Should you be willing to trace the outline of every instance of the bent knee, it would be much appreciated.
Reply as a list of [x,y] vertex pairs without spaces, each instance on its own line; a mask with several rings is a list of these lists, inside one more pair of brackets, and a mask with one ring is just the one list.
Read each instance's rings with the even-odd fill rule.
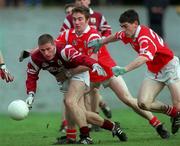
[[65,106],[69,107],[69,108],[73,106],[74,104],[73,100],[68,99],[64,99],[64,102]]

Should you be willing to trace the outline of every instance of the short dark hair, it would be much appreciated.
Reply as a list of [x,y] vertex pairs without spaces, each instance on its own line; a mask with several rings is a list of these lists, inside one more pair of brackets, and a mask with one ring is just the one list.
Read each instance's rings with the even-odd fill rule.
[[49,43],[54,44],[54,40],[52,36],[49,34],[44,34],[40,36],[39,35],[38,41],[38,45],[43,45],[47,43]]
[[76,7],[72,10],[72,14],[77,13],[81,13],[86,17],[84,18],[89,19],[90,15],[90,13],[89,8],[82,6],[78,6]]
[[65,10],[70,7],[75,7],[75,4],[73,3],[72,3],[65,4],[64,10],[65,8]]
[[133,23],[136,21],[137,21],[139,25],[140,23],[138,13],[134,10],[132,9],[130,9],[126,11],[120,15],[119,22],[122,23],[127,22],[132,24]]

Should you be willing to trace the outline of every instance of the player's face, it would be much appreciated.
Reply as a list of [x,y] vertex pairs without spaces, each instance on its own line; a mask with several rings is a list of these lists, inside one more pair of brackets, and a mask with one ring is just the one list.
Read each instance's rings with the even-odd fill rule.
[[75,0],[75,4],[78,6],[84,6],[88,8],[90,4],[90,0]]
[[123,30],[125,33],[126,37],[133,38],[135,33],[138,26],[138,23],[137,22],[131,23],[133,24],[126,22],[122,23],[120,25]]
[[65,10],[65,14],[68,15],[72,14],[72,9],[75,7],[69,7]]
[[83,33],[86,28],[88,24],[88,21],[82,13],[73,13],[72,17],[73,15],[73,23],[75,30],[78,35],[81,35]]
[[39,45],[39,49],[42,54],[46,60],[52,60],[54,57],[56,52],[56,48],[55,45],[54,45],[50,43],[47,43],[43,45]]

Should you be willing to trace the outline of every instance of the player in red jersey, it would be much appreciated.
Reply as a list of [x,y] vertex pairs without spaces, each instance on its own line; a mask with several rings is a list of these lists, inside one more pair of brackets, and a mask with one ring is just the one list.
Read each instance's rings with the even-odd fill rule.
[[[89,7],[89,6],[91,2],[90,0],[75,0],[75,5],[78,6],[84,6],[88,8],[89,8],[90,12],[90,16],[89,23],[90,26],[96,29],[100,32],[102,36],[106,37],[110,35],[111,33],[111,27],[107,22],[105,18],[100,12],[94,11]],[[60,29],[60,33],[71,28],[75,28],[74,27],[72,19],[72,15],[68,15],[65,19]]]
[[[172,125],[172,133],[175,134],[178,130],[180,126],[180,67],[179,60],[169,48],[162,38],[157,35],[154,31],[149,28],[145,26],[140,24],[139,18],[137,12],[133,10],[127,10],[121,15],[119,19],[120,25],[123,30],[112,35],[104,39],[100,39],[91,41],[88,45],[90,47],[94,47],[94,52],[98,51],[101,45],[120,40],[127,44],[129,43],[132,47],[138,54],[139,56],[133,61],[126,66],[122,67],[117,66],[112,69],[116,76],[122,75],[139,67],[146,63],[147,67],[147,70],[145,78],[142,84],[138,94],[138,104],[140,108],[145,110],[163,113],[171,117]],[[173,106],[165,104],[155,99],[161,90],[167,85],[171,93]]]
[[0,52],[0,78],[1,78],[7,82],[8,84],[8,82],[12,82],[14,78],[13,77],[8,70],[4,62],[4,60],[3,56],[1,52],[1,49]]
[[[90,69],[94,72],[101,76],[105,76],[107,74],[102,67],[93,59],[79,52],[73,47],[71,45],[67,45],[63,46],[55,43],[52,36],[48,34],[44,34],[39,37],[38,42],[38,48],[33,52],[32,52],[30,61],[28,64],[26,85],[28,97],[25,102],[29,105],[29,108],[31,108],[35,98],[34,95],[36,91],[37,83],[38,78],[39,80],[39,73],[41,69],[46,70],[56,78],[60,85],[60,89],[64,91],[64,101],[67,113],[66,112],[69,123],[69,125],[73,126],[75,125],[71,125],[71,122],[77,124],[80,129],[80,139],[79,144],[92,144],[92,140],[89,135],[89,129],[87,125],[87,121],[93,124],[95,124],[107,130],[111,131],[114,135],[118,136],[117,133],[120,132],[119,139],[125,141],[127,140],[126,134],[121,130],[119,125],[110,121],[102,118],[97,114],[93,112],[89,112],[85,110],[83,103],[84,95],[87,91],[89,87],[90,83],[88,70]],[[76,131],[71,131],[69,130],[67,135],[71,140],[77,138],[71,133],[76,133]],[[84,69],[78,69],[79,67]]]
[[[108,23],[105,18],[100,12],[94,11],[89,7],[91,0],[76,0],[74,1],[76,6],[84,6],[88,8],[89,8],[90,12],[89,25],[95,29],[104,37],[106,37],[110,35],[111,33],[111,27]],[[99,94],[98,89],[94,89],[91,93],[92,99],[91,97],[87,97],[85,101],[87,101],[86,103],[92,103],[90,104],[85,104],[87,105],[86,107],[91,110],[97,113],[99,113],[99,106],[107,118],[111,118],[112,117],[112,113],[110,108],[104,100],[103,100],[101,95]],[[61,33],[66,30],[73,28],[74,28],[73,22],[72,15],[67,15],[60,29],[60,33]],[[98,58],[103,60],[108,57],[109,57],[109,55],[108,51],[104,50],[107,48],[103,48],[105,49],[101,51],[105,52]],[[91,128],[95,130],[95,131],[99,131],[99,128],[94,126]],[[68,123],[65,121],[61,122],[64,123]],[[62,130],[63,125],[62,123],[61,128]],[[88,102],[88,98],[89,100],[90,98],[90,102]]]
[[[98,60],[98,62],[105,70],[107,74],[107,76],[106,77],[102,77],[98,76],[95,74],[90,72],[90,76],[92,84],[91,88],[92,87],[94,87],[98,88],[101,84],[105,87],[110,87],[114,93],[118,96],[119,99],[129,106],[135,111],[143,117],[147,119],[153,127],[155,127],[157,131],[162,138],[167,138],[169,137],[169,133],[163,127],[162,123],[150,112],[145,111],[140,109],[137,104],[137,99],[133,98],[128,89],[122,77],[117,77],[113,76],[113,74],[111,70],[111,68],[115,66],[114,60],[112,59],[110,55],[106,59],[102,60]],[[88,23],[88,9],[84,7],[75,7],[72,12],[73,22],[75,27],[64,32],[58,37],[56,41],[61,45],[66,44],[71,44],[76,49],[86,55],[99,59],[99,56],[101,56],[101,50],[103,50],[105,46],[101,47],[98,53],[96,54],[92,53],[92,48],[88,48],[87,46],[90,41],[99,38],[101,38],[97,31],[89,26]]]

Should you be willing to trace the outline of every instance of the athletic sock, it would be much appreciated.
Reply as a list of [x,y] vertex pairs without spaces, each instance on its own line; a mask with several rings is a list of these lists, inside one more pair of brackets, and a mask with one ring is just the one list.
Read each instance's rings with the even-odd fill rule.
[[176,117],[178,112],[176,108],[176,107],[168,105],[167,109],[166,114],[172,117]]
[[63,120],[62,123],[63,127],[66,127],[68,124],[67,120]]
[[157,126],[161,125],[161,123],[155,115],[150,121],[149,119],[149,123],[154,127],[157,128]]
[[80,130],[80,136],[83,137],[89,137],[89,133],[90,129],[89,130],[88,126],[83,126],[85,127],[81,127]]
[[103,125],[100,127],[107,130],[112,131],[113,127],[114,127],[114,123],[109,120],[105,119],[104,120]]
[[67,129],[66,132],[67,141],[70,139],[74,141],[76,141],[76,129]]

